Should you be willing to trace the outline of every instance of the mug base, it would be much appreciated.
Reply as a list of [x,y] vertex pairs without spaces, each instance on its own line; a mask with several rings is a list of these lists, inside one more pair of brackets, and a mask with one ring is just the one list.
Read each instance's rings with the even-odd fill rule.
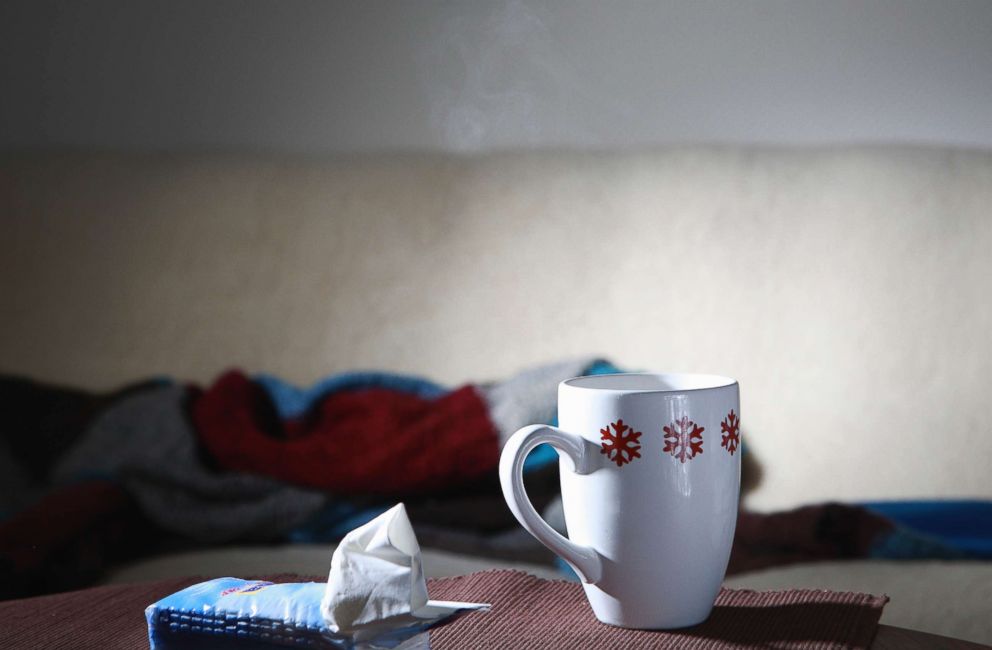
[[660,619],[646,620],[634,618],[605,618],[596,614],[597,620],[609,626],[628,629],[655,630],[675,630],[693,627],[706,621],[709,617],[712,610],[708,610],[701,616],[696,616],[673,619]]

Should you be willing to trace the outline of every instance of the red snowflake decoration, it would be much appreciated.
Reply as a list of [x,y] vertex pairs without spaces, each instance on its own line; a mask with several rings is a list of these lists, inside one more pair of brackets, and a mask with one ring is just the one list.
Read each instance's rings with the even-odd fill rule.
[[665,441],[665,446],[663,451],[669,453],[683,463],[703,452],[703,442],[701,434],[705,429],[697,425],[686,416],[663,428]]
[[740,418],[732,410],[721,424],[721,429],[724,434],[722,438],[721,446],[726,448],[732,456],[740,445]]
[[[627,425],[621,419],[601,430],[602,446],[601,453],[605,455],[619,467],[640,457],[639,450],[642,446],[638,443],[642,432],[637,432]],[[612,425],[613,433],[609,430]]]

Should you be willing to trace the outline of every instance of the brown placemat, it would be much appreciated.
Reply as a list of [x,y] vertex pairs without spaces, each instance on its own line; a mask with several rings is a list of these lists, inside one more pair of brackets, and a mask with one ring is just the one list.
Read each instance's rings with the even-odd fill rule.
[[[711,617],[701,625],[677,632],[655,632],[621,629],[597,623],[578,583],[543,580],[518,571],[491,571],[429,581],[429,592],[433,599],[491,602],[493,611],[466,615],[431,632],[431,650],[591,648],[868,648],[887,597],[860,594],[802,590],[771,592],[723,590]],[[167,595],[205,578],[187,577],[148,583],[107,586],[28,599],[0,602],[0,648],[7,650],[34,648],[61,650],[88,648],[131,650],[149,648],[143,608]],[[323,578],[285,575],[258,576],[276,582],[319,580]]]
[[866,648],[871,645],[887,596],[815,590],[758,591],[722,589],[709,620],[695,627],[669,632],[624,629],[601,624],[595,618],[578,583],[540,579],[518,571],[487,571],[466,576],[430,581],[430,598],[492,603],[491,612],[470,614],[431,632],[431,650],[485,648],[546,650],[565,648],[668,648],[691,649],[743,648],[787,648],[791,649]]
[[[150,604],[170,594],[203,580],[199,577],[186,577],[146,583],[105,586],[32,598],[0,602],[0,648],[22,650],[32,649],[61,650],[98,648],[110,650],[126,650],[147,649],[149,645],[144,609]],[[281,576],[289,581],[299,576]]]

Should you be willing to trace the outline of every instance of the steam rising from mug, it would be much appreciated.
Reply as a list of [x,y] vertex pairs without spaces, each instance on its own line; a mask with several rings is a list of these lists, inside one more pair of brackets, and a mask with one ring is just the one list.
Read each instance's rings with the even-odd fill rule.
[[[549,26],[552,22],[548,9],[516,0],[492,3],[454,3],[445,8],[446,14],[431,37],[436,46],[425,55],[419,66],[429,98],[431,125],[451,150],[468,152],[486,148],[505,148],[560,141],[564,144],[582,132],[591,145],[601,140],[594,125],[582,124],[576,106],[602,103],[585,89],[586,83]],[[605,108],[622,120],[624,111],[618,105]]]

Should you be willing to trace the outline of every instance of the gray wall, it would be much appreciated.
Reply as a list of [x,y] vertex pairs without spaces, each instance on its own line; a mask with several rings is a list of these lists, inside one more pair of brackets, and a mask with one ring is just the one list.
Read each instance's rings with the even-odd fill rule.
[[312,2],[210,0],[49,2],[30,0],[0,4],[0,147],[68,146],[171,149],[234,148],[316,151],[387,149],[475,150],[543,146],[613,146],[712,141],[779,143],[900,141],[992,146],[992,1],[835,0],[803,3],[762,0],[715,2],[607,2],[600,0],[545,2],[326,1]]

